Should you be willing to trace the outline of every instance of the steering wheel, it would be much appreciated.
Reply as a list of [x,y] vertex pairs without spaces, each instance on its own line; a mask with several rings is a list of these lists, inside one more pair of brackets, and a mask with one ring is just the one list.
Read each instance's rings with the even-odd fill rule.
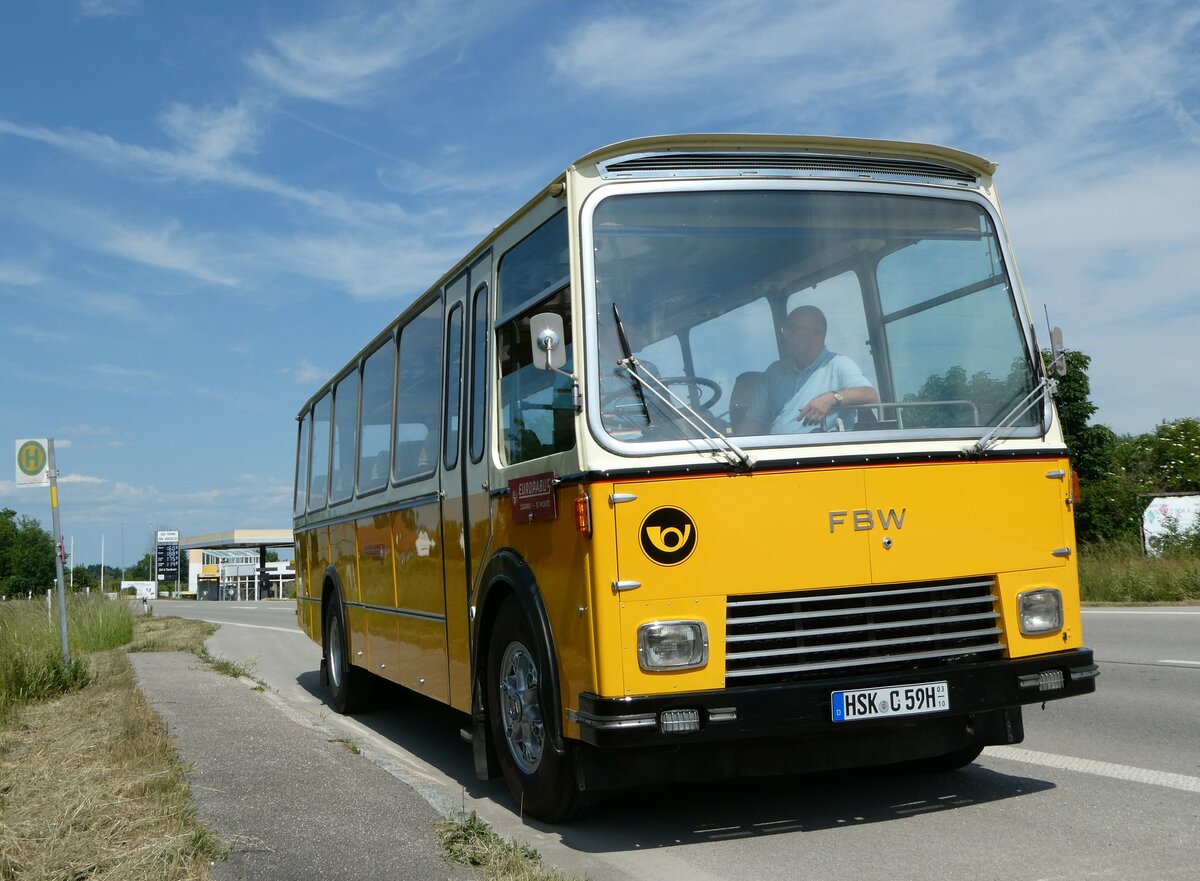
[[[708,391],[712,396],[693,404],[690,395],[679,395],[683,400],[696,409],[701,410],[708,410],[722,397],[722,388],[716,381],[703,377],[676,376],[659,378],[657,382],[667,387],[682,386],[699,391]],[[601,411],[624,409],[630,402],[640,407],[640,400],[636,391],[628,388],[604,394],[601,399]],[[657,400],[652,392],[643,388],[648,404]],[[648,382],[651,387],[655,387],[656,383],[653,379]]]

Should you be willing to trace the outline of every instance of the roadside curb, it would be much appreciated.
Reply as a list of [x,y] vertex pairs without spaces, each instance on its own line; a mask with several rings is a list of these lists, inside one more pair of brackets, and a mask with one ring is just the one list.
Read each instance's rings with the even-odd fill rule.
[[394,772],[381,778],[375,770],[377,759],[365,760],[342,746],[336,732],[315,726],[256,681],[239,677],[249,688],[228,688],[229,679],[188,653],[137,653],[129,655],[141,691],[166,727],[182,761],[187,763],[192,802],[200,818],[230,849],[228,860],[213,867],[214,879],[355,878],[364,881],[403,879],[472,878],[472,872],[445,862],[433,834],[433,825],[450,812],[439,814],[423,794]]

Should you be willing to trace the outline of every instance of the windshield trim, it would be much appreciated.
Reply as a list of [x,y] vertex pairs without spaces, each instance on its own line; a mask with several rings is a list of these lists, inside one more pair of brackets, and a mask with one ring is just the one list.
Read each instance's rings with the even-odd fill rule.
[[[584,346],[581,356],[586,394],[584,411],[589,434],[604,450],[626,458],[646,458],[671,454],[698,454],[704,459],[722,458],[706,440],[693,438],[672,440],[627,442],[611,436],[603,426],[600,413],[600,375],[593,220],[596,209],[607,199],[632,194],[731,191],[768,191],[870,193],[969,202],[985,212],[995,232],[1002,268],[1016,317],[1023,354],[1032,364],[1032,381],[1037,384],[1044,374],[1037,351],[1020,281],[1010,249],[1006,228],[997,205],[975,190],[936,184],[912,184],[818,180],[737,180],[687,179],[683,180],[623,181],[604,183],[587,195],[580,208],[580,250],[582,314]],[[756,459],[785,457],[794,452],[805,453],[885,443],[926,445],[931,441],[943,441],[947,452],[961,450],[963,444],[982,440],[994,426],[979,426],[977,431],[960,428],[930,428],[911,435],[885,431],[864,431],[784,435],[738,436],[737,443],[744,449],[756,451]],[[1005,440],[1045,439],[1051,425],[1051,407],[1044,407],[1039,424],[1006,430]]]

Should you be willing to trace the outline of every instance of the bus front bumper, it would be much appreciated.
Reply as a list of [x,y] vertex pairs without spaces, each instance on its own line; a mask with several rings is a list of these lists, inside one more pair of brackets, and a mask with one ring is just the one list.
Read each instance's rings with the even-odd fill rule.
[[[580,696],[578,711],[568,711],[568,720],[578,723],[581,741],[602,748],[670,746],[688,743],[715,743],[751,739],[838,736],[857,731],[944,726],[949,721],[962,721],[971,732],[974,718],[991,722],[1013,718],[1001,711],[1093,692],[1098,671],[1091,649],[1083,649],[1029,658],[989,661],[955,666],[832,677],[793,683],[728,688],[721,691],[606,699],[586,692]],[[835,722],[831,700],[834,692],[947,682],[950,708],[929,713]],[[1021,734],[1010,729],[997,731],[994,724],[981,724],[973,739],[978,743],[1019,743]]]

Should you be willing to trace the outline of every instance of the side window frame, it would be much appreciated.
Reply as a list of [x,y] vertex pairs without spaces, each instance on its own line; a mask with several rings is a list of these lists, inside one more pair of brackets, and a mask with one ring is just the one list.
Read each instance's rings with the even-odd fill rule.
[[452,471],[459,465],[459,449],[461,444],[463,383],[463,340],[465,324],[464,308],[462,303],[455,303],[447,313],[445,325],[443,372],[444,384],[442,427],[443,468],[447,471]]
[[[436,475],[441,454],[441,437],[436,435],[441,431],[442,413],[444,314],[444,302],[440,295],[428,303],[423,310],[396,328],[397,349],[396,374],[393,409],[393,442],[391,476],[394,485],[405,485],[427,480]],[[436,340],[438,349],[431,361],[436,366],[437,374],[433,379],[431,407],[427,415],[430,421],[426,426],[427,434],[419,443],[422,451],[415,470],[401,470],[406,463],[402,458],[402,447],[405,442],[400,435],[400,425],[417,424],[403,421],[412,415],[405,406],[403,381],[406,354],[416,345],[409,334],[420,334],[422,321],[436,322],[437,328],[425,333]],[[419,466],[427,450],[431,454],[424,468]]]
[[[360,418],[361,388],[361,364],[356,362],[354,369],[341,376],[333,385],[333,402],[331,424],[329,491],[328,501],[331,506],[341,504],[353,499],[355,490],[354,479],[357,470],[358,448],[358,426]],[[342,397],[342,387],[348,380],[354,389],[354,410],[351,435],[352,449],[349,454],[350,478],[345,492],[334,497],[335,464],[339,461],[345,461],[347,455],[343,449],[341,458],[337,457],[334,442],[338,437],[338,424],[342,411],[342,407],[338,399]],[[337,471],[337,477],[341,474],[340,466]],[[336,487],[341,490],[341,483]]]
[[490,326],[488,321],[489,287],[487,282],[483,282],[476,289],[472,297],[472,328],[469,394],[469,445],[470,461],[475,464],[481,462],[485,454],[488,420],[488,354],[491,349],[489,344]]
[[294,482],[293,517],[299,517],[306,513],[311,465],[311,436],[312,408],[308,407],[305,412],[303,418],[298,419],[298,433],[295,477]]
[[[306,511],[310,513],[325,509],[329,503],[329,486],[331,466],[333,399],[333,390],[330,386],[311,408],[312,428],[310,432],[310,457],[308,479],[308,485],[306,489]],[[325,482],[320,502],[314,504],[312,485],[314,474],[313,464],[316,460],[318,445],[316,431],[317,423],[317,412],[324,403],[328,405],[327,435],[323,442],[325,447],[325,470],[322,476]]]
[[[392,463],[395,438],[395,422],[397,367],[398,357],[395,328],[388,338],[362,359],[362,365],[360,370],[359,407],[355,484],[357,498],[387,490],[391,479]],[[366,406],[367,376],[368,366],[371,360],[390,347],[391,354],[390,384],[387,389],[387,397],[390,406],[387,422],[387,448],[379,452],[386,453],[386,465],[382,482],[363,488],[363,457],[364,419],[367,414]]]

